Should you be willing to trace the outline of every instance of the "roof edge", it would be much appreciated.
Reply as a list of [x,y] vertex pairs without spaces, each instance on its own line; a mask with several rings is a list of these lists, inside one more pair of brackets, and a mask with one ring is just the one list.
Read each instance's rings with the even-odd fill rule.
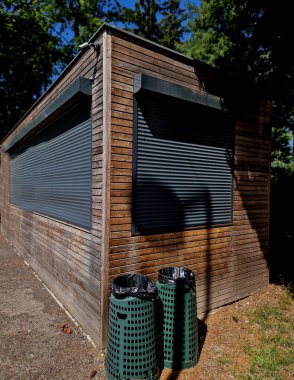
[[[211,69],[212,70],[217,70],[217,69],[201,61],[196,60],[186,55],[161,45],[157,43],[144,38],[134,34],[134,33],[124,30],[108,23],[104,23],[93,35],[88,41],[89,43],[92,42],[98,38],[106,31],[112,31],[118,33],[122,35],[128,36],[149,46],[155,47],[163,52],[170,54],[183,60],[190,64],[195,64],[197,61],[197,64]],[[86,51],[82,50],[77,53],[77,54],[64,69],[60,74],[41,96],[39,97],[17,122],[8,133],[4,136],[0,142],[1,144],[7,139],[9,135],[13,133],[20,124],[30,113],[36,106],[61,80],[64,76],[80,58]]]

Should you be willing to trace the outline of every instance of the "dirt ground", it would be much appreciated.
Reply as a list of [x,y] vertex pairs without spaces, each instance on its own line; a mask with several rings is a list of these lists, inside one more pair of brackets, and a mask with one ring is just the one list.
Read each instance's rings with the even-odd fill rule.
[[[249,358],[243,349],[246,345],[254,348],[260,346],[260,327],[257,323],[250,321],[248,316],[252,312],[265,305],[273,308],[278,307],[278,301],[285,295],[286,291],[284,287],[271,284],[266,287],[257,293],[230,305],[217,309],[214,313],[209,315],[205,323],[200,325],[200,335],[202,348],[198,364],[194,368],[178,373],[165,369],[162,373],[160,380],[223,380],[240,379],[263,380],[264,378],[250,374],[249,365],[250,367]],[[280,379],[287,380],[293,380],[293,373],[279,377],[266,377],[266,379],[276,380]],[[290,309],[290,318],[294,319],[294,302],[292,302]]]
[[[69,319],[65,313],[53,299],[44,286],[34,275],[32,269],[26,266],[22,259],[18,257],[12,247],[4,238],[0,236],[0,380],[68,379],[73,380],[95,379],[104,380],[103,361],[103,355],[96,350],[81,330]],[[252,326],[248,319],[248,310],[265,303],[273,303],[283,290],[280,286],[270,285],[258,293],[240,301],[219,309],[208,317],[205,323],[199,321],[199,332],[202,348],[198,364],[193,368],[179,373],[164,369],[159,380],[219,380],[244,379],[243,375],[248,373],[249,363],[243,348],[246,343],[252,346],[258,343],[258,326]]]

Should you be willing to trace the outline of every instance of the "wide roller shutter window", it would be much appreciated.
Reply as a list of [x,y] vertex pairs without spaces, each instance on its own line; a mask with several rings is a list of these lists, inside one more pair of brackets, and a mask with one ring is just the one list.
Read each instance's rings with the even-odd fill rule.
[[233,186],[232,176],[233,138],[233,126],[226,114],[218,110],[146,91],[136,96],[135,103],[136,117],[135,115],[134,170],[133,233],[154,233],[174,231],[180,231],[187,228],[208,227],[215,225],[223,225],[232,223],[232,208]]
[[92,132],[90,116],[90,105],[88,101],[87,104],[80,104],[29,141],[26,145],[22,145],[21,149],[15,149],[11,154],[11,202],[15,205],[26,210],[40,213],[85,228],[91,228],[92,157]]

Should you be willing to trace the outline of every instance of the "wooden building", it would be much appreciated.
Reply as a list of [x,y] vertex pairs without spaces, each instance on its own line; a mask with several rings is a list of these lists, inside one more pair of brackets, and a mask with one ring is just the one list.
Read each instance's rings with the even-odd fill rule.
[[184,266],[196,272],[198,315],[253,293],[268,283],[267,255],[269,235],[270,130],[269,126],[270,104],[257,99],[253,91],[249,92],[209,66],[151,42],[105,24],[51,86],[18,123],[2,143],[1,182],[1,200],[2,232],[34,269],[101,348],[106,344],[109,282],[118,275],[128,273],[144,273],[155,280],[159,269],[168,266]]

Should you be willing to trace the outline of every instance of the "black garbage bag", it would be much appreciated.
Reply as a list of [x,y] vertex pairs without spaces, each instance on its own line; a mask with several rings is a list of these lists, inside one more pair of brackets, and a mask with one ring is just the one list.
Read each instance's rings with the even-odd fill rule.
[[159,269],[158,279],[159,283],[165,284],[169,284],[182,286],[186,285],[190,288],[195,288],[195,277],[194,273],[190,270],[186,268],[180,267],[168,267],[160,270]]
[[153,300],[157,298],[157,289],[151,280],[146,276],[138,274],[129,274],[120,276],[113,280],[111,287],[112,294],[117,298],[123,298],[129,296],[135,297],[141,299],[149,300]]

